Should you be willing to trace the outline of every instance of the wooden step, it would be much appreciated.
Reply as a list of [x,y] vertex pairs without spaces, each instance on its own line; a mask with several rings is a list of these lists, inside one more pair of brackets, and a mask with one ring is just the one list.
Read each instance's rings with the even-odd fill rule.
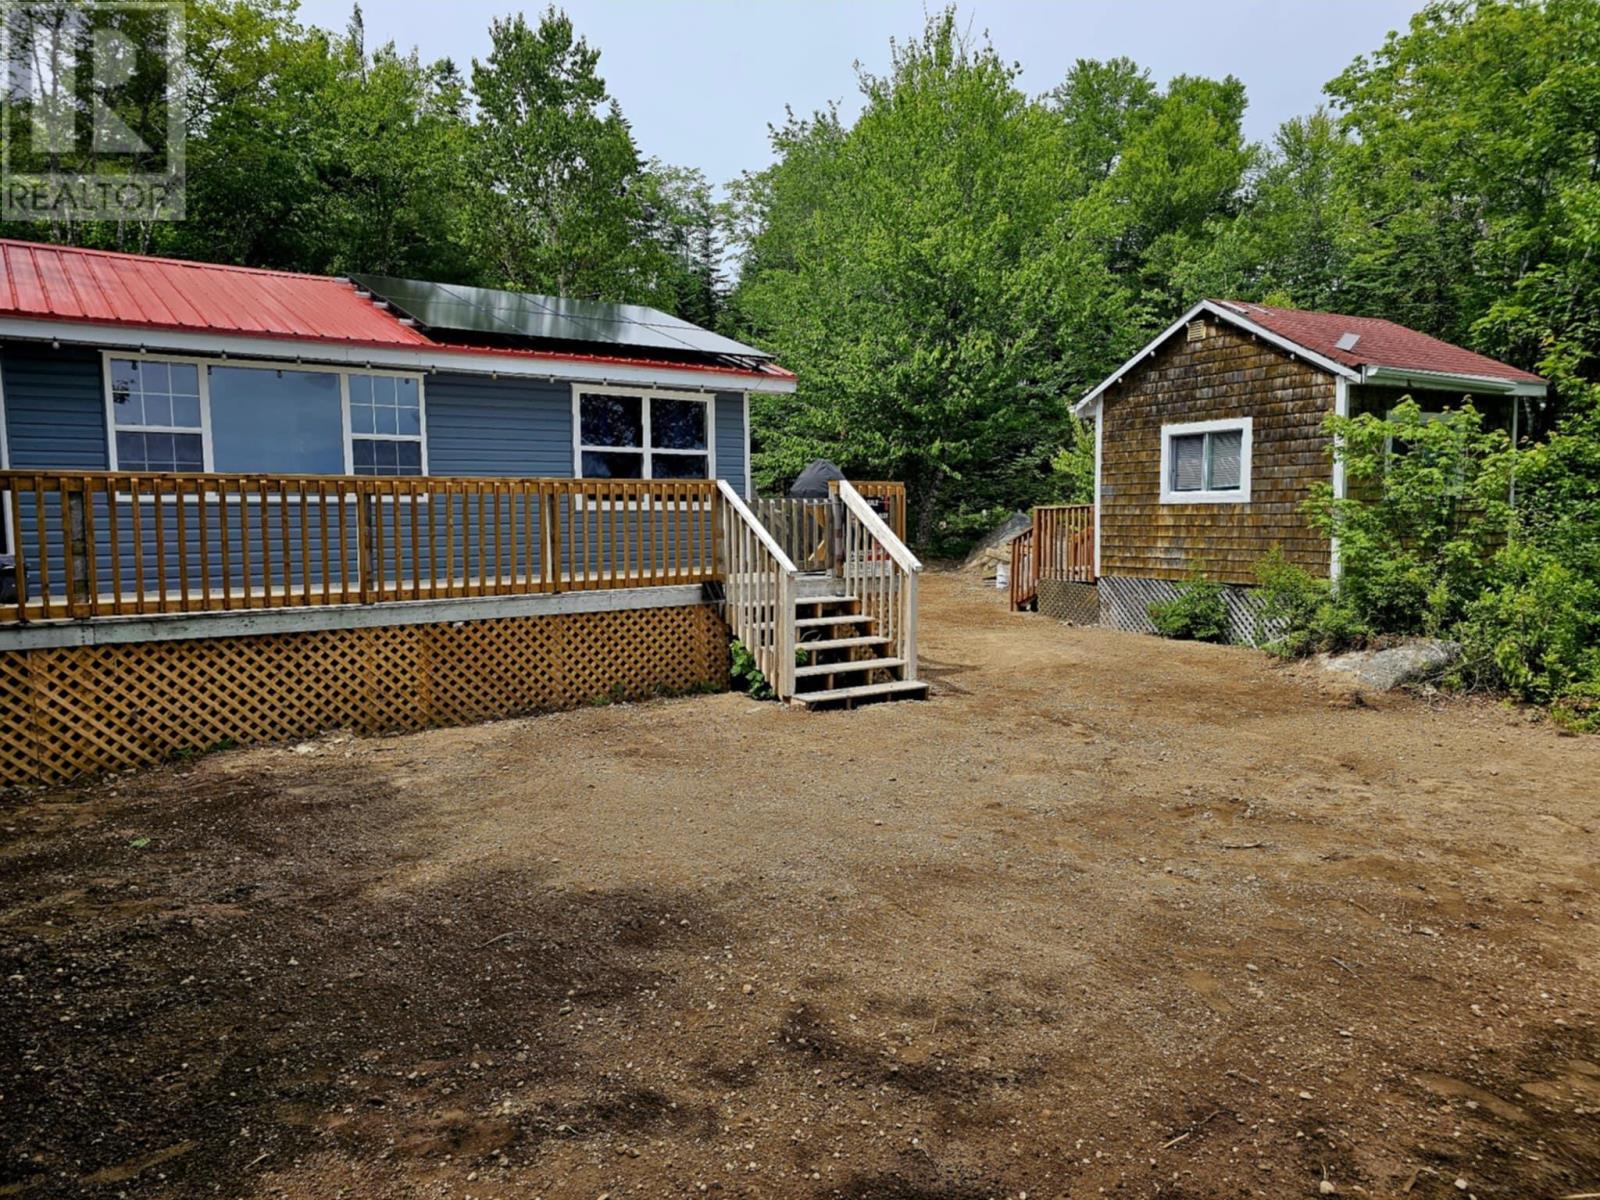
[[808,708],[831,704],[842,704],[850,706],[863,701],[898,699],[926,699],[929,684],[920,680],[897,680],[891,682],[872,684],[807,693],[799,693],[791,697],[792,703]]
[[877,635],[870,635],[822,640],[798,642],[795,648],[806,651],[828,651],[887,644],[890,639]]
[[824,627],[836,625],[869,623],[874,619],[870,616],[865,614],[843,614],[834,616],[797,618],[795,623],[797,628],[809,628]]
[[806,678],[818,676],[850,674],[874,670],[884,670],[904,666],[906,661],[902,658],[874,658],[796,667],[794,672],[795,678]]

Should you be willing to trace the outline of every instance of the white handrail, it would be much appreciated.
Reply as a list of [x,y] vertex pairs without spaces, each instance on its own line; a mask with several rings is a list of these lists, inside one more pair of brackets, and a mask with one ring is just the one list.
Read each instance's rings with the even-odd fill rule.
[[795,606],[797,570],[790,558],[726,481],[718,481],[718,492],[726,513],[720,531],[724,569],[724,610],[730,630],[754,656],[757,665],[779,699],[788,699],[795,692],[796,622]]
[[840,497],[853,514],[861,521],[901,568],[911,574],[922,571],[922,564],[903,542],[899,539],[857,489],[846,480],[838,480],[837,484]]
[[779,544],[758,520],[745,502],[725,479],[717,479],[719,493],[731,504],[744,521],[753,530],[764,547],[776,558],[781,569],[791,572],[798,570]]
[[860,602],[862,612],[874,619],[874,632],[888,640],[890,656],[903,660],[902,677],[907,680],[917,679],[917,586],[921,563],[849,482],[839,480],[836,491],[845,508],[840,536],[842,551],[842,574],[846,592]]

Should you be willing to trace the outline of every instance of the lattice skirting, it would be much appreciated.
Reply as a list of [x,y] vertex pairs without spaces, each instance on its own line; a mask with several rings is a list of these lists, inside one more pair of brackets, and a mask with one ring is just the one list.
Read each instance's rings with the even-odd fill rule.
[[1094,584],[1059,580],[1041,579],[1037,585],[1037,609],[1041,614],[1076,624],[1091,625],[1100,624],[1100,603],[1098,590]]
[[727,629],[713,606],[700,604],[432,624],[0,652],[0,783],[60,782],[99,770],[128,768],[227,741],[281,741],[341,727],[368,733],[458,724],[581,705],[601,697],[632,699],[728,685]]
[[[1156,629],[1148,614],[1148,607],[1151,603],[1173,599],[1177,593],[1178,582],[1158,579],[1105,576],[1098,580],[1100,620],[1102,624],[1133,632],[1155,633]],[[1258,589],[1233,585],[1223,585],[1223,592],[1229,618],[1228,641],[1241,644],[1257,645],[1261,635],[1260,609],[1261,599]]]

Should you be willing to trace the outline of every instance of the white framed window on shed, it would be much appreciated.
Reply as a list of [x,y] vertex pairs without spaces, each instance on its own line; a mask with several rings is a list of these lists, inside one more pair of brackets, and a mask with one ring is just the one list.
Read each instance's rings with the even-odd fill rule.
[[1248,503],[1251,495],[1252,417],[1166,425],[1161,428],[1160,501],[1165,504],[1222,503]]
[[624,479],[713,479],[714,457],[712,446],[712,398],[708,395],[616,387],[574,386],[574,472],[577,477]]

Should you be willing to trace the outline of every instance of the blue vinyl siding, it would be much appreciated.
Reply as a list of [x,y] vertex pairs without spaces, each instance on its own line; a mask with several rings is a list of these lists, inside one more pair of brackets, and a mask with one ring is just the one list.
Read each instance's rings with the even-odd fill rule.
[[101,358],[97,351],[65,348],[56,351],[43,344],[9,343],[0,352],[0,382],[4,389],[4,404],[10,465],[14,468],[104,470],[108,468],[103,380]]
[[430,475],[571,477],[573,473],[571,386],[563,383],[439,373],[425,378],[425,397]]
[[728,480],[741,495],[747,498],[750,494],[745,451],[744,397],[742,393],[718,393],[715,399],[715,451],[717,476]]

